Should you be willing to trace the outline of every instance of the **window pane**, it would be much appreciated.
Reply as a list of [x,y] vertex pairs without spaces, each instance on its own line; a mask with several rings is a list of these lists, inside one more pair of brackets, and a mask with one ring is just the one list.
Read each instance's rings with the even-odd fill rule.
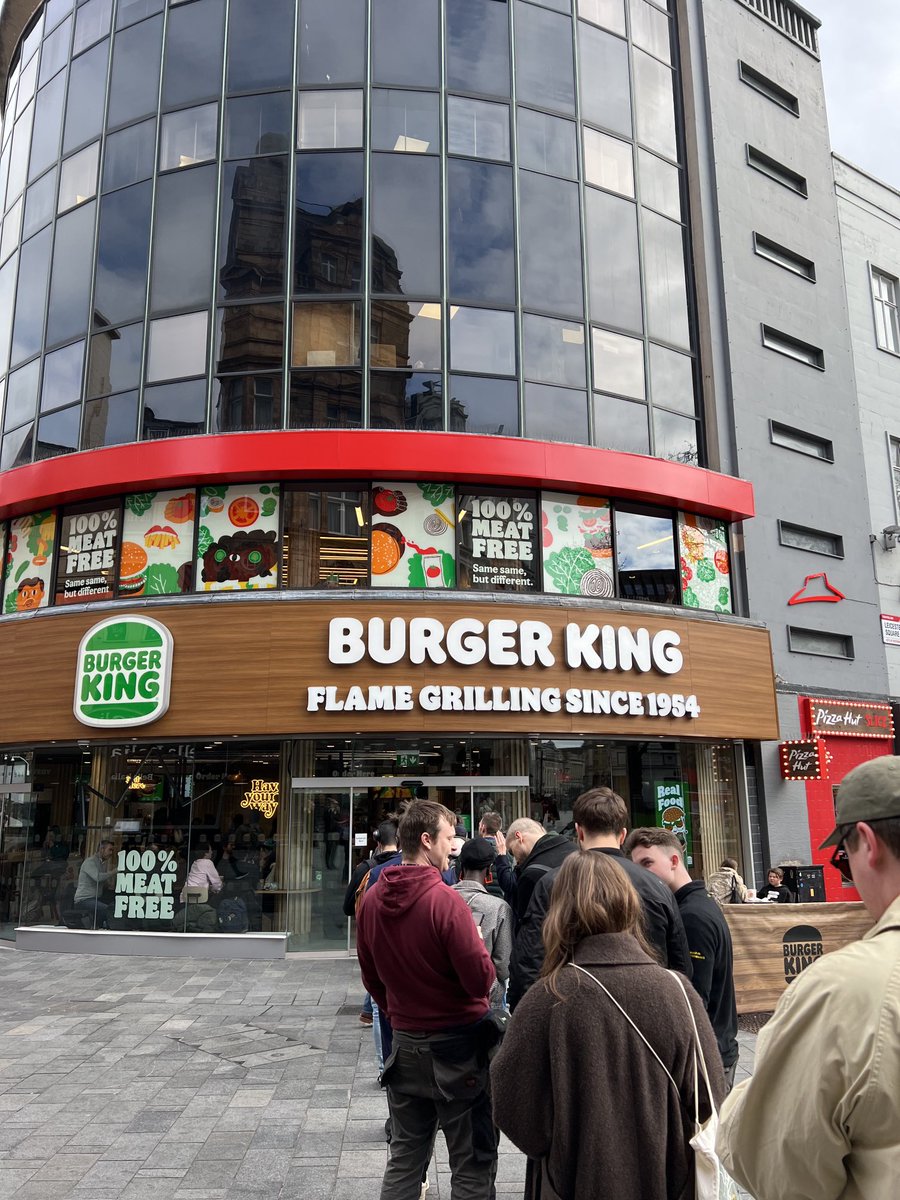
[[448,99],[448,151],[453,154],[509,161],[510,155],[509,132],[509,109],[507,105],[450,95]]
[[116,28],[120,29],[139,21],[146,17],[158,12],[163,9],[165,0],[118,0],[116,24]]
[[0,470],[6,470],[30,462],[32,455],[32,439],[35,425],[32,422],[8,434],[3,438],[2,449],[0,453]]
[[230,0],[228,23],[228,43],[226,69],[226,90],[230,93],[290,85],[292,76],[294,14],[295,10],[294,0]]
[[80,401],[83,360],[85,343],[81,340],[45,356],[44,361],[40,408],[42,412]]
[[85,404],[84,425],[81,443],[83,449],[91,449],[135,441],[137,434],[137,420],[138,398],[137,391],[121,395],[91,400]]
[[372,0],[372,78],[374,83],[437,86],[439,82],[439,5],[437,0]]
[[547,174],[569,178],[577,178],[575,123],[522,107],[517,109],[517,140],[519,156],[519,166]]
[[111,21],[112,0],[89,0],[77,10],[73,48],[73,57],[109,33]]
[[511,168],[460,160],[450,160],[447,165],[448,185],[448,292],[453,299],[506,303],[515,302],[515,264],[514,260],[512,174]]
[[27,169],[34,111],[34,103],[32,103],[18,120],[12,137],[7,184],[6,203],[8,204],[22,192],[27,180]]
[[451,368],[455,371],[466,371],[514,376],[516,368],[515,345],[515,322],[513,313],[472,308],[458,308],[455,313],[451,309],[450,342]]
[[114,41],[112,70],[107,121],[108,128],[126,124],[138,118],[156,111],[157,106],[162,35],[162,17],[155,18],[117,33]]
[[96,205],[92,202],[59,219],[56,225],[46,336],[46,345],[53,345],[85,334],[88,328],[89,314],[88,310],[93,259],[93,243]]
[[[465,588],[516,591],[536,590],[540,586],[541,558],[535,534],[539,527],[536,520],[536,497],[533,492],[513,493],[505,490],[486,493],[482,489],[473,494],[460,491],[457,508],[469,514],[458,526],[459,551],[458,560],[460,587]],[[493,537],[496,519],[507,524],[507,536],[501,539]]]
[[160,171],[185,167],[214,159],[216,155],[218,106],[214,103],[167,114],[162,117],[160,155]]
[[372,285],[374,291],[430,296],[440,294],[440,203],[438,162],[431,159],[397,155],[376,154],[372,156],[371,179]]
[[206,367],[206,346],[208,315],[205,311],[150,321],[146,376],[148,383],[157,381],[204,374]]
[[206,399],[207,387],[205,379],[193,380],[144,388],[144,401],[141,437],[145,440],[203,434],[206,426]]
[[323,492],[289,488],[284,493],[285,516],[284,525],[289,588],[328,587],[364,585],[368,582],[369,539],[366,526],[360,526],[356,513],[366,514],[368,506],[368,492],[354,490]]
[[17,118],[24,112],[29,102],[34,98],[37,82],[37,76],[38,60],[35,56],[22,70],[20,75],[16,109]]
[[678,604],[680,599],[678,579],[675,569],[675,554],[672,517],[628,512],[618,507],[614,513],[619,593],[623,598]]
[[281,414],[282,378],[280,374],[256,375],[224,377],[215,381],[213,393],[212,416],[212,433],[276,429],[281,428]]
[[202,305],[208,302],[212,283],[216,171],[215,166],[205,166],[163,176],[158,180],[153,260],[151,278],[151,304],[154,311],[194,304]]
[[38,376],[40,363],[37,358],[23,367],[10,373],[7,383],[6,408],[4,414],[4,431],[15,428],[27,420],[31,420],[35,414],[37,401]]
[[280,369],[283,362],[284,330],[284,305],[279,303],[226,306],[217,310],[215,370],[218,374]]
[[[20,268],[17,292],[12,347],[11,362],[14,366],[39,351],[41,347],[44,319],[44,309],[49,269],[50,245],[50,229],[46,228],[23,245],[20,255]],[[6,401],[9,407],[9,393]]]
[[370,376],[370,427],[405,430],[440,430],[444,429],[442,384],[440,375],[405,372],[373,372]]
[[0,270],[0,372],[5,371],[9,355],[15,294],[16,271],[18,266],[18,255],[13,255],[7,263]]
[[626,30],[623,0],[577,0],[578,16],[587,20],[625,36]]
[[290,128],[291,118],[290,95],[287,91],[273,94],[235,98],[226,101],[225,120],[225,158],[235,158],[285,152],[290,149]]
[[679,220],[681,216],[681,205],[679,189],[680,177],[679,169],[644,150],[640,148],[638,155],[642,204],[657,210],[675,220]]
[[634,176],[631,144],[585,127],[584,136],[585,180],[589,183],[628,197],[634,197]]
[[143,324],[140,322],[117,329],[106,329],[91,338],[86,396],[98,397],[138,387],[140,380],[141,352],[143,337]]
[[77,405],[70,408],[61,410],[41,418],[38,424],[37,440],[34,457],[37,461],[78,450],[79,429],[81,417],[81,406]]
[[60,75],[49,84],[37,96],[32,136],[31,155],[28,176],[32,180],[58,159],[63,108],[65,95],[65,75]]
[[642,317],[635,205],[631,202],[587,188],[585,194],[591,318],[597,322],[642,331]]
[[96,194],[99,151],[99,141],[63,161],[61,168],[57,211],[61,213],[72,207],[79,205]]
[[0,262],[4,262],[18,246],[20,239],[21,220],[25,197],[21,195],[7,213],[3,221],[2,232],[0,239]]
[[145,182],[104,197],[101,201],[97,261],[97,274],[94,300],[95,320],[105,325],[112,325],[143,316],[148,262],[151,185]]
[[230,299],[283,293],[288,189],[287,160],[284,156],[226,163],[223,168],[218,273],[218,293],[220,298]]
[[644,236],[644,262],[648,328],[650,335],[663,341],[686,347],[690,346],[684,259],[683,234],[681,226],[649,211],[644,211],[642,221]]
[[[294,289],[301,293],[320,292],[331,293],[361,291],[362,249],[362,223],[364,175],[363,156],[359,154],[299,155],[297,164]],[[435,197],[437,174],[435,170]]]
[[298,97],[298,149],[303,150],[361,147],[363,143],[363,92],[358,90],[302,91]]
[[361,374],[354,372],[291,372],[289,428],[360,428],[362,421],[362,389]]
[[102,187],[105,192],[147,179],[152,175],[155,149],[156,123],[154,118],[107,136],[104,158],[103,179]]
[[224,29],[224,0],[196,0],[191,4],[178,7],[170,11],[167,25],[163,74],[162,107],[169,108],[208,98],[218,98],[221,88]]
[[699,465],[699,459],[697,425],[693,419],[660,410],[655,410],[653,416],[655,438],[654,453],[657,457],[692,465]]
[[644,145],[673,159],[677,158],[672,70],[640,51],[635,49],[634,56],[636,117],[638,140]]
[[434,93],[422,93],[398,90],[375,89],[372,94],[372,149],[413,153],[437,153],[439,149],[439,96]]
[[373,367],[392,368],[412,368],[416,370],[440,370],[442,362],[441,329],[441,306],[437,303],[374,302],[372,306],[370,337],[370,362]]
[[45,34],[54,28],[63,17],[70,12],[74,5],[74,0],[47,0],[45,7]]
[[590,67],[580,73],[580,84],[583,119],[595,124],[630,137],[632,132],[628,66],[628,48],[626,42],[582,22],[579,27],[579,40],[581,61]]
[[505,0],[455,0],[452,4],[446,5],[446,37],[447,85],[450,89],[507,96],[510,88],[508,10]]
[[586,444],[588,440],[588,404],[585,392],[533,383],[527,383],[525,389],[525,437],[542,440]]
[[450,375],[450,401],[449,406],[451,431],[500,436],[519,436],[518,388],[514,380],[483,378],[476,376]]
[[649,455],[648,411],[645,405],[608,396],[594,395],[594,444],[601,447]]
[[519,101],[566,112],[574,112],[574,75],[571,19],[516,0],[516,57],[517,97]]
[[525,313],[523,320],[524,345],[523,349],[525,378],[535,381],[568,385],[572,387],[583,387],[585,383],[584,327],[580,325]]
[[666,14],[644,0],[630,0],[631,34],[634,44],[666,62],[671,62],[670,31],[670,21]]
[[38,82],[38,87],[42,87],[46,83],[59,71],[64,67],[69,56],[69,48],[73,23],[70,17],[43,41]]
[[650,357],[651,392],[654,405],[660,405],[693,415],[695,410],[692,360],[687,356],[657,345],[650,344]]
[[592,332],[593,346],[593,386],[595,390],[616,393],[638,399],[645,399],[643,341],[595,328]]
[[72,62],[69,73],[63,149],[64,154],[98,136],[102,127],[104,108],[109,41],[105,40]]
[[361,83],[365,81],[365,39],[366,25],[365,0],[300,0],[299,79],[301,84],[322,84]]
[[304,303],[294,305],[291,366],[327,367],[356,366],[360,360],[360,307],[358,303]]
[[521,171],[519,175],[521,284],[523,303],[528,306],[578,316],[583,315],[583,304],[580,217],[577,185],[547,176]]

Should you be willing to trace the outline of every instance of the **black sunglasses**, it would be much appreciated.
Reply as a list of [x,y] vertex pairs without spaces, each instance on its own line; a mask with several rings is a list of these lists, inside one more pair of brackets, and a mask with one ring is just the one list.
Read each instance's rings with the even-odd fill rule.
[[844,838],[837,845],[831,858],[830,863],[840,874],[845,881],[852,883],[853,881],[852,870],[847,852],[844,846]]

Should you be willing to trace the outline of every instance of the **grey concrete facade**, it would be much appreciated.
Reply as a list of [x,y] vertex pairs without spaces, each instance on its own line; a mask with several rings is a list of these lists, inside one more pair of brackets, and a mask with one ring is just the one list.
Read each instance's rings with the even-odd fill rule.
[[[766,19],[755,0],[687,0],[682,15],[683,55],[691,60],[685,75],[695,165],[692,206],[707,375],[707,406],[713,409],[721,467],[753,482],[757,509],[734,550],[743,570],[749,614],[764,621],[771,631],[783,739],[800,736],[797,696],[807,694],[884,700],[890,689],[878,614],[883,604],[873,570],[866,474],[868,431],[861,430],[820,62],[814,50],[817,20],[792,3],[787,5],[808,32],[813,49]],[[775,742],[759,748],[771,858],[812,861],[804,785],[781,781]],[[841,556],[782,545],[780,522],[840,538]],[[773,443],[772,421],[833,446],[833,460]],[[846,598],[834,603],[788,604],[809,576],[824,573]],[[757,235],[813,265],[811,277],[757,253]],[[793,357],[763,345],[764,327],[807,346]],[[847,639],[848,657],[833,657],[837,644],[811,647],[819,633]],[[802,652],[789,628],[800,628],[807,652]],[[755,162],[771,160],[774,171],[754,169]]]

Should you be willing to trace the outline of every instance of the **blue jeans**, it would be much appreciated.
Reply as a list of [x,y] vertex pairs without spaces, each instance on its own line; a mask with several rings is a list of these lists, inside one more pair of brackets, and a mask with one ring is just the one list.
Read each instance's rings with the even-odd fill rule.
[[364,1014],[373,1015],[373,1004],[371,996],[368,992],[366,992],[362,1008],[362,1013]]
[[373,1036],[375,1048],[376,1058],[378,1064],[379,1076],[384,1069],[383,1037],[382,1036],[382,1025],[379,1008],[375,1002],[370,998],[373,1017]]
[[73,908],[90,916],[91,920],[90,929],[104,929],[108,928],[107,918],[109,910],[109,906],[100,900],[86,899],[74,903]]

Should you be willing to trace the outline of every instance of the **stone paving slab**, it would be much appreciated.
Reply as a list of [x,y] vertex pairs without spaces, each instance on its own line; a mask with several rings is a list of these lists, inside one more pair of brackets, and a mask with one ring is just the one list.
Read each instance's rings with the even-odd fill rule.
[[[377,1084],[372,1035],[356,1018],[362,995],[356,963],[348,960],[204,961],[54,954],[0,949],[0,1199],[29,1200],[371,1200],[378,1196],[387,1153],[384,1139],[385,1099]],[[503,1138],[497,1180],[497,1200],[521,1198],[525,1159]],[[450,1200],[447,1148],[439,1136],[429,1174],[428,1200]],[[756,1036],[741,1032],[740,1079],[751,1070]]]

